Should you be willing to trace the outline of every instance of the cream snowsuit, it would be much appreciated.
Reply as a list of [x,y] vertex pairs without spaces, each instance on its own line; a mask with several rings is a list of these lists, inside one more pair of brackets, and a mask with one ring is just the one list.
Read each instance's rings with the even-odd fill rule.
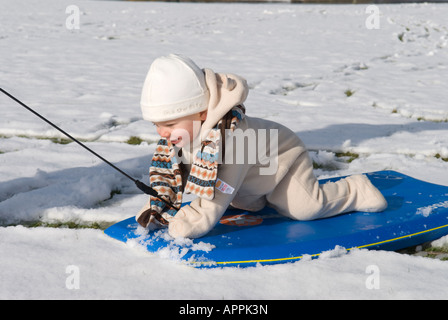
[[[313,166],[305,146],[295,133],[286,127],[271,121],[247,116],[238,124],[239,133],[256,133],[256,144],[263,134],[266,138],[266,150],[253,156],[247,143],[243,149],[235,142],[231,151],[226,143],[225,157],[218,169],[218,179],[235,190],[231,192],[223,192],[216,188],[213,201],[197,198],[189,205],[182,207],[169,223],[170,236],[194,238],[201,237],[210,231],[220,219],[229,206],[256,212],[267,205],[273,207],[281,214],[296,220],[310,220],[329,217],[349,211],[382,211],[388,206],[384,198],[365,176],[361,175],[352,176],[334,183],[320,185],[313,173]],[[248,88],[245,80],[235,75],[225,74],[216,74],[208,69],[204,69],[210,96],[207,118],[200,129],[202,138],[231,108],[244,102],[248,93]],[[233,165],[229,159],[229,153],[241,158],[240,152],[245,152],[244,163],[239,165],[233,158]],[[183,149],[183,157],[188,159],[194,155],[197,149],[191,146]],[[231,140],[236,141],[230,132],[226,137],[226,142]],[[139,213],[149,208],[147,204]],[[186,164],[187,173],[191,167]],[[272,138],[274,144],[270,143]]]

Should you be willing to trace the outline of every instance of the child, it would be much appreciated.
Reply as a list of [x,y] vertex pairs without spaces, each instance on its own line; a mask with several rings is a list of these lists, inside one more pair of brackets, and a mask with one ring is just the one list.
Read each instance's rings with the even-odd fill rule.
[[[151,66],[144,83],[141,102],[143,118],[154,123],[161,138],[155,151],[150,169],[150,184],[164,201],[151,196],[149,201],[136,216],[136,220],[144,227],[167,225],[169,234],[174,237],[196,238],[207,234],[218,222],[229,206],[251,211],[258,211],[267,205],[274,208],[281,214],[295,220],[310,220],[324,218],[351,211],[381,212],[388,206],[386,200],[365,175],[356,175],[331,183],[320,185],[313,173],[313,166],[305,146],[295,133],[280,124],[266,120],[246,116],[243,104],[248,94],[248,87],[245,80],[236,75],[215,73],[209,69],[201,69],[190,59],[177,55],[169,55],[155,60]],[[183,191],[199,196],[189,204],[180,208]],[[238,135],[243,141],[250,140],[249,145],[242,148],[234,145]],[[258,158],[254,159],[254,144],[258,144]],[[246,161],[235,161],[236,157]],[[266,138],[268,130],[271,134]]]

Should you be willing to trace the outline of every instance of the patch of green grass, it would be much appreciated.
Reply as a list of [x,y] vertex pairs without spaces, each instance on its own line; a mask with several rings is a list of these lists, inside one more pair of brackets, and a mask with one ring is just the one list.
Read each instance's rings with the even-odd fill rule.
[[318,163],[314,161],[313,162],[313,169],[320,169],[326,171],[335,171],[340,169],[340,167],[336,164],[338,163],[323,163],[325,164]]
[[53,137],[40,136],[36,136],[18,135],[18,137],[28,139],[29,139],[48,140],[56,144],[60,144],[64,145],[73,142],[73,140],[67,138]]
[[318,161],[313,160],[313,168],[316,169],[320,169],[326,171],[333,171],[340,170],[341,168],[341,163],[350,163],[354,160],[360,157],[360,155],[356,153],[352,152],[338,152],[330,151],[328,152],[334,153],[335,157],[336,158],[330,161],[325,161],[322,163]]
[[440,159],[443,161],[448,162],[448,157],[442,157],[438,152],[435,156],[435,158]]
[[135,136],[131,136],[126,142],[127,144],[134,145],[139,145],[144,141],[140,138]]
[[431,247],[424,250],[427,254],[426,257],[431,258],[435,258],[439,259],[443,261],[448,261],[448,248],[442,247]]
[[430,247],[425,250],[426,252],[441,253],[448,253],[448,248],[446,247]]
[[102,226],[98,223],[94,222],[89,224],[82,224],[71,221],[67,222],[60,222],[50,223],[39,221],[32,223],[27,227],[33,228],[37,227],[58,228],[79,229],[104,229],[104,226]]
[[120,189],[113,189],[110,193],[110,198],[108,199],[112,199],[115,195],[119,194],[123,194],[122,193]]
[[54,143],[58,144],[62,144],[63,145],[68,144],[72,142],[73,142],[73,140],[65,138],[46,138],[49,140]]
[[345,158],[345,162],[350,163],[354,160],[358,158],[359,158],[359,154],[351,152],[336,152],[335,155],[336,157],[341,158]]
[[422,257],[434,259],[438,259],[442,261],[448,261],[448,247],[433,247],[428,243],[424,243],[424,244],[407,248],[397,251],[400,253],[404,254],[420,256]]
[[416,120],[421,121],[427,121],[437,123],[444,123],[448,122],[448,118],[442,119],[428,119],[423,116],[421,116],[416,118],[418,119]]
[[344,93],[347,97],[351,97],[356,91],[350,89],[346,89],[348,90],[344,91]]

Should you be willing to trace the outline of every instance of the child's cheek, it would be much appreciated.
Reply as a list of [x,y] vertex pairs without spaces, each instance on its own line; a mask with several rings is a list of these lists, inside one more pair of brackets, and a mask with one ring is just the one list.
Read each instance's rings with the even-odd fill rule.
[[189,144],[191,139],[190,136],[189,132],[185,129],[181,128],[175,128],[171,133],[171,141],[175,141],[179,139],[180,136],[181,140],[180,142],[176,144],[177,147],[181,147],[180,148]]

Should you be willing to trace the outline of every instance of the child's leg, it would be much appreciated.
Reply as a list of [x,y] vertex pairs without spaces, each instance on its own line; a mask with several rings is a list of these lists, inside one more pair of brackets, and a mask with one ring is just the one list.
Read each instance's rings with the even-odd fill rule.
[[379,191],[374,187],[366,176],[358,175],[342,179],[336,182],[330,182],[323,185],[320,185],[313,173],[312,163],[307,152],[303,152],[285,177],[279,184],[273,192],[267,196],[268,202],[282,214],[296,220],[310,220],[329,217],[345,212],[356,211],[364,211],[375,212],[382,211],[387,207],[387,203]]

